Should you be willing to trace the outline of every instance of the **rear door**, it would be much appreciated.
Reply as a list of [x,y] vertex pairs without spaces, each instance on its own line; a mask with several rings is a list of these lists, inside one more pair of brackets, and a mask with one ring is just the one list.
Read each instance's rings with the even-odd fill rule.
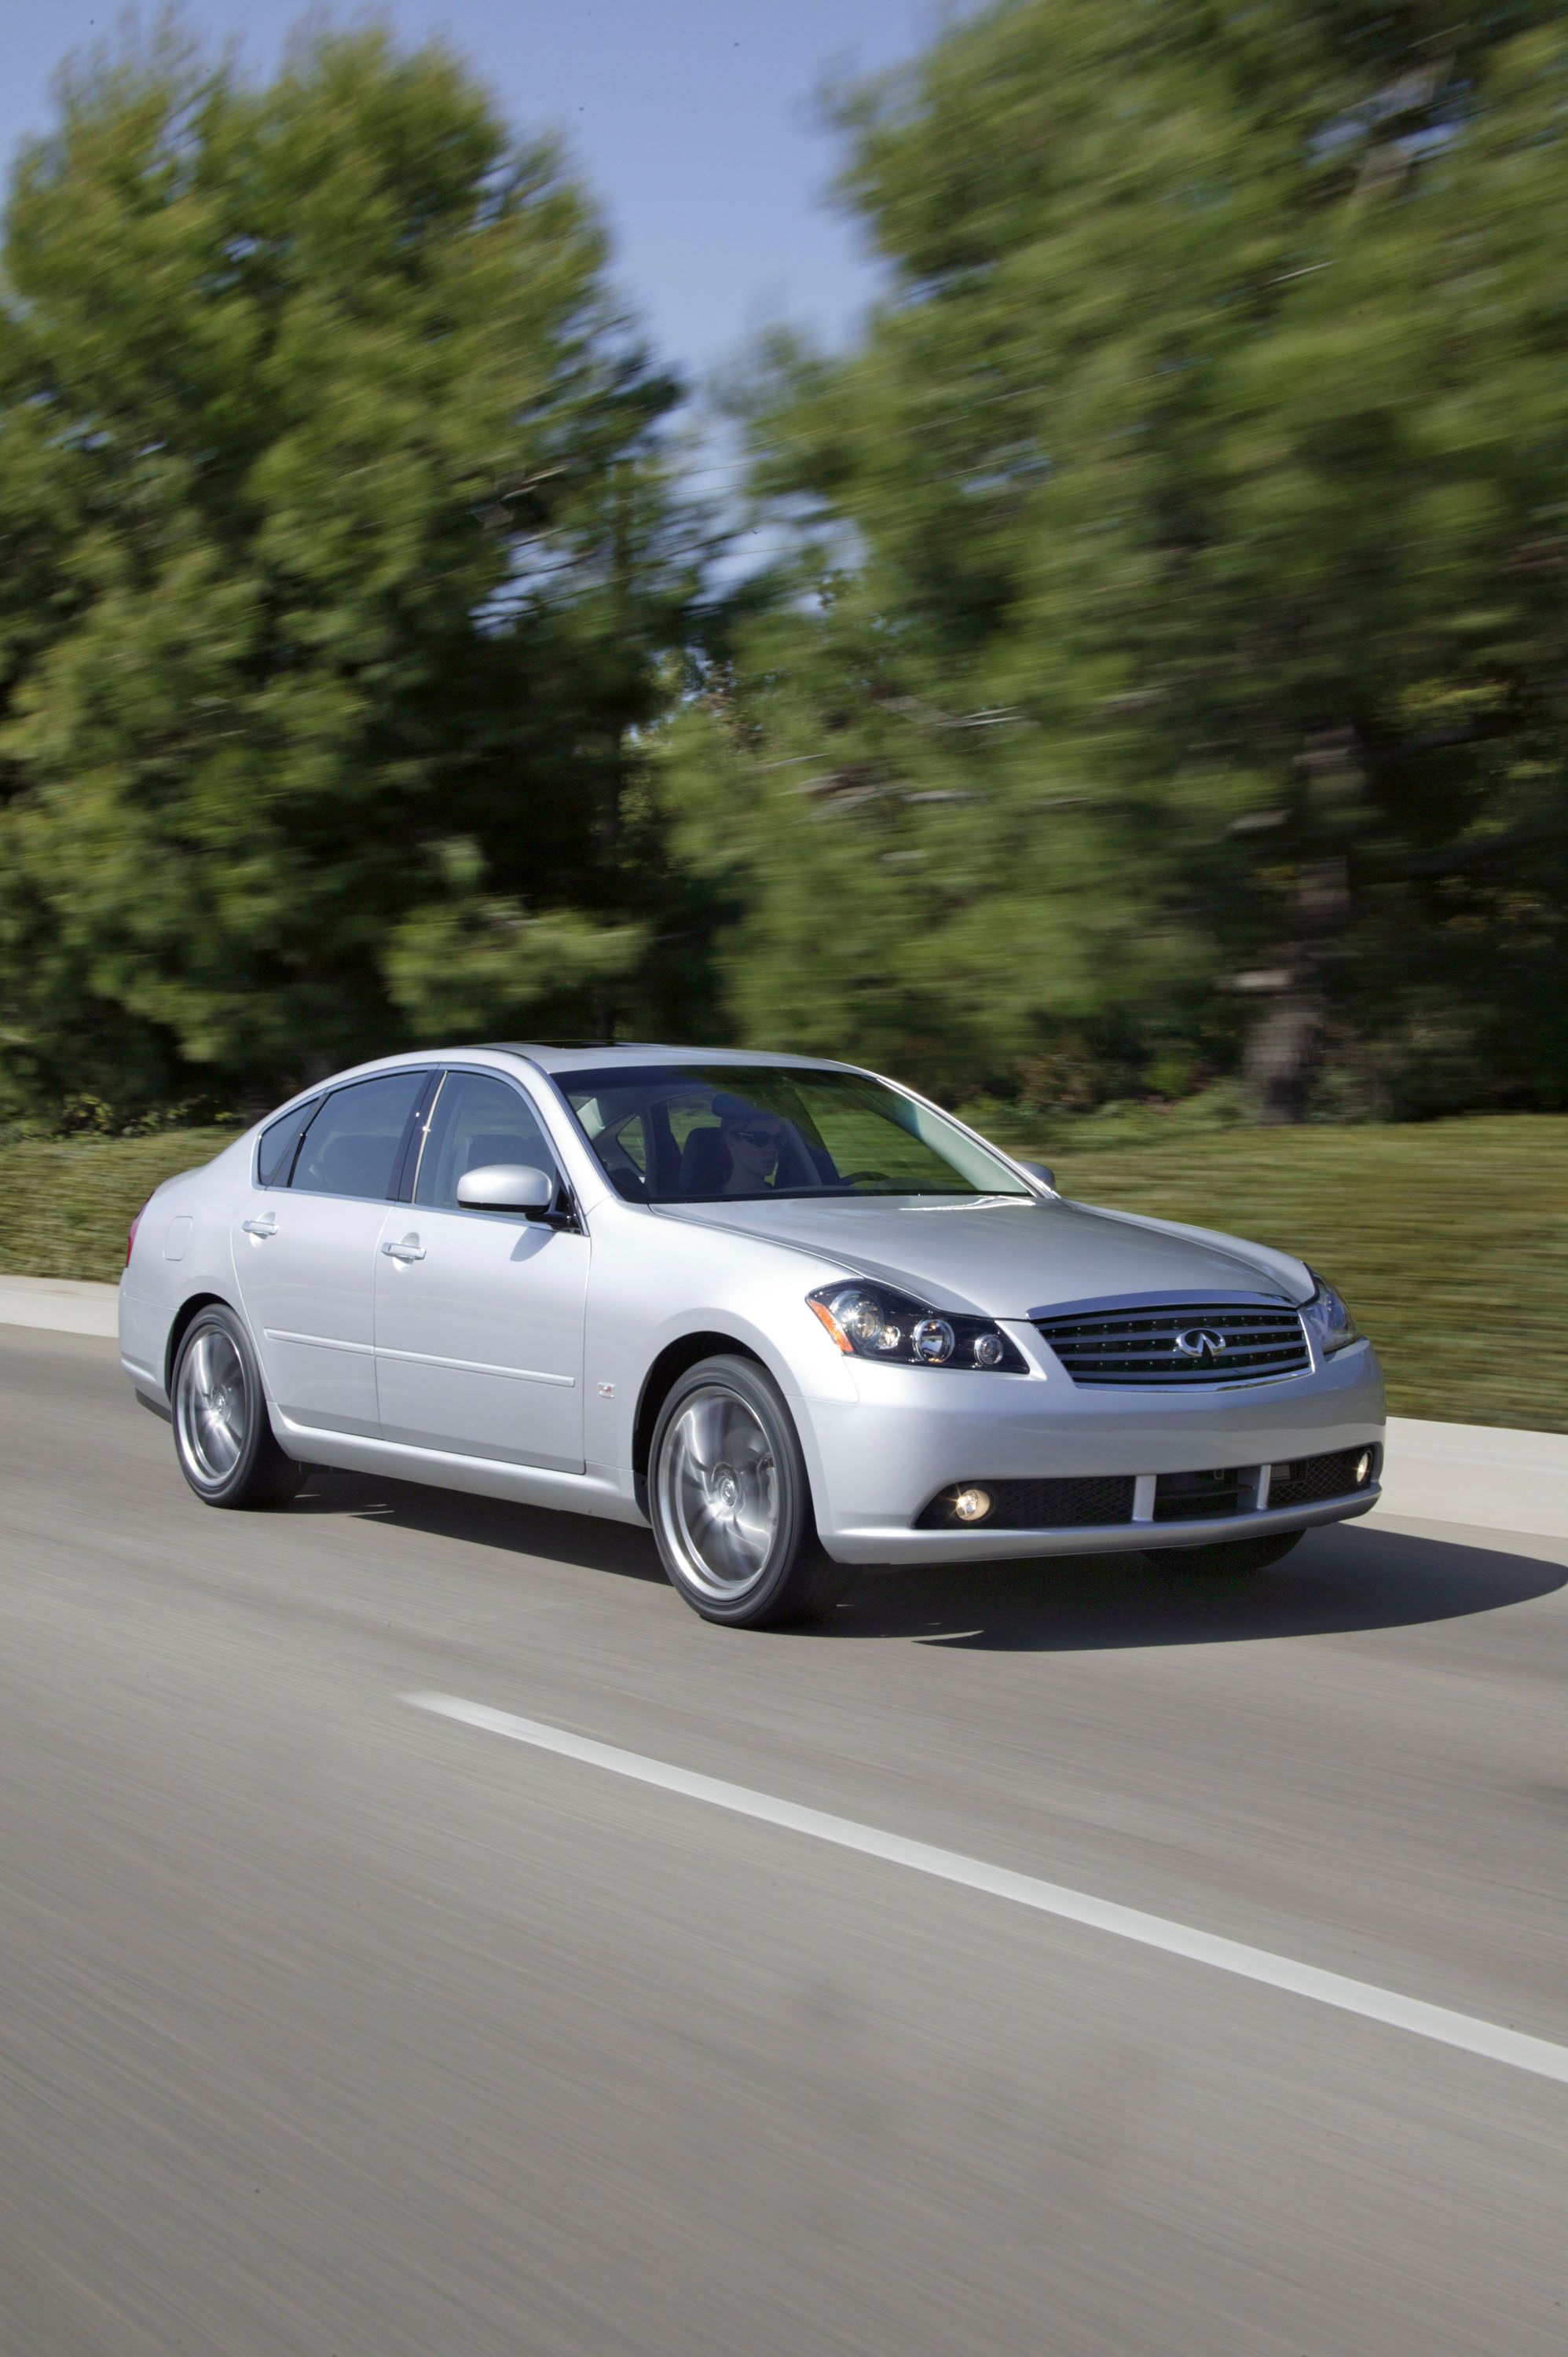
[[521,1164],[543,1169],[565,1189],[553,1150],[523,1089],[496,1072],[447,1071],[420,1145],[412,1200],[389,1215],[375,1262],[375,1342],[381,1432],[388,1440],[463,1455],[575,1471],[584,1467],[582,1373],[589,1243],[585,1232],[507,1213],[460,1208],[456,1182],[467,1171],[491,1164]]
[[438,1077],[427,1070],[402,1070],[332,1090],[320,1102],[300,1141],[276,1163],[264,1163],[274,1183],[253,1188],[232,1232],[233,1256],[241,1298],[274,1400],[291,1422],[319,1429],[373,1436],[379,1431],[373,1331],[376,1249],[388,1211],[388,1200],[417,1111]]

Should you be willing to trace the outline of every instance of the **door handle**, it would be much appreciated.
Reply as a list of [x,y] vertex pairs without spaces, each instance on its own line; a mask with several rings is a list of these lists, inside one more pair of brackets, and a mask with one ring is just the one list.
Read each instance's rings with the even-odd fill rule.
[[406,1239],[400,1243],[386,1241],[381,1243],[381,1250],[383,1254],[401,1262],[418,1262],[425,1257],[425,1248],[413,1240]]
[[242,1231],[251,1235],[264,1239],[276,1233],[276,1223],[275,1215],[270,1213],[263,1218],[254,1219],[248,1218],[242,1222]]

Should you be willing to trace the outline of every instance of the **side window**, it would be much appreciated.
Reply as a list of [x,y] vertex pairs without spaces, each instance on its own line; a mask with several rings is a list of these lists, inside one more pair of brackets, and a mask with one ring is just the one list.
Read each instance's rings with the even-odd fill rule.
[[284,1114],[264,1128],[258,1142],[256,1158],[257,1183],[263,1188],[287,1187],[296,1147],[319,1106],[320,1099],[312,1099]]
[[578,1119],[608,1178],[623,1199],[635,1201],[646,1200],[650,1160],[657,1157],[658,1123],[662,1123],[664,1137],[669,1135],[668,1120],[660,1109],[657,1114],[625,1090],[616,1090],[574,1102]]
[[414,1190],[414,1202],[435,1208],[457,1209],[457,1182],[467,1171],[489,1165],[521,1165],[541,1169],[553,1179],[559,1175],[556,1160],[533,1112],[519,1092],[502,1080],[477,1073],[449,1072],[441,1089],[422,1154]]
[[306,1135],[292,1183],[296,1190],[378,1200],[389,1195],[406,1125],[427,1076],[424,1071],[402,1071],[343,1087],[328,1095]]
[[639,1111],[628,1116],[606,1135],[613,1137],[639,1176],[646,1179],[648,1165],[648,1152],[643,1116]]
[[637,1110],[607,1123],[594,1142],[601,1165],[620,1196],[627,1200],[639,1201],[646,1200],[649,1154],[648,1135],[643,1113]]

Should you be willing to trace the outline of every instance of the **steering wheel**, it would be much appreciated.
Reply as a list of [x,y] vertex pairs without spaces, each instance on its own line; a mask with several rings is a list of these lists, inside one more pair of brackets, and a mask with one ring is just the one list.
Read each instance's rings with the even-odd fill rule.
[[855,1185],[866,1181],[879,1181],[890,1187],[897,1187],[897,1182],[886,1172],[875,1169],[863,1169],[843,1174],[843,1184]]

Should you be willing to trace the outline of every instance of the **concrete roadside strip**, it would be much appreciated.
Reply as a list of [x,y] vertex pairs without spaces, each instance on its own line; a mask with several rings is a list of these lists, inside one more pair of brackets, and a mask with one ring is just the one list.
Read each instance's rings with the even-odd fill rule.
[[[1568,1536],[1568,1435],[1392,1417],[1389,1422],[1382,1499],[1374,1515],[1404,1523],[1452,1524],[1552,1538]],[[0,1275],[0,1323],[109,1339],[116,1336],[116,1287],[76,1280]]]
[[114,1339],[117,1335],[117,1287],[102,1283],[0,1274],[0,1324]]

